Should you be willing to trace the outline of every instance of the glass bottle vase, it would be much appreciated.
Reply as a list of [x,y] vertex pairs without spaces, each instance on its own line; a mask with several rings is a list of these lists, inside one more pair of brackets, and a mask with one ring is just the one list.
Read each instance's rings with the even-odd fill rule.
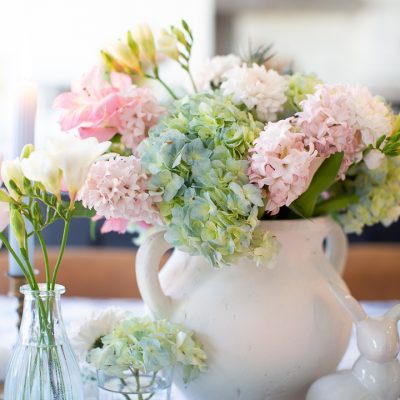
[[14,347],[5,382],[5,400],[83,400],[83,389],[79,367],[66,333],[61,315],[60,298],[65,291],[64,286],[56,285],[55,290],[46,290],[46,286],[42,284],[38,290],[33,290],[27,285],[21,287],[21,291],[25,297],[23,313],[19,337],[17,343]]

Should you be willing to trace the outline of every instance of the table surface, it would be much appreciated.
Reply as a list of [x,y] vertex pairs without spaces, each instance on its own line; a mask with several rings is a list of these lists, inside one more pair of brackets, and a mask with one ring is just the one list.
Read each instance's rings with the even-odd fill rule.
[[[71,331],[78,321],[82,321],[85,317],[89,317],[92,313],[110,306],[118,307],[132,311],[135,315],[140,316],[146,314],[146,309],[142,301],[138,300],[118,299],[100,299],[78,298],[71,298],[65,297],[62,301],[62,312],[67,331]],[[0,295],[0,382],[4,376],[7,362],[7,357],[10,353],[12,346],[16,339],[17,331],[15,327],[16,321],[16,316],[15,309],[17,300]],[[338,369],[343,369],[350,368],[359,355],[356,344],[354,331],[347,350]],[[367,313],[372,316],[382,315],[396,302],[388,301],[375,301],[373,302],[362,302]],[[172,399],[177,400],[182,399],[175,389]]]

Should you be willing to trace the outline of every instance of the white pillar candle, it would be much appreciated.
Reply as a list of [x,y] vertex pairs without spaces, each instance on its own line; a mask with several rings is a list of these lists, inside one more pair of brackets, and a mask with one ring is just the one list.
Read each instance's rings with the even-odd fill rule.
[[[12,158],[18,157],[20,154],[23,147],[27,144],[34,144],[35,140],[35,120],[37,104],[37,85],[31,81],[24,81],[18,88],[12,135]],[[9,275],[14,276],[23,276],[23,273],[17,263],[11,255],[9,255]],[[33,265],[34,253],[34,237],[32,236],[28,239],[29,249],[29,258],[32,265]],[[18,244],[13,234],[10,232],[9,237],[10,243],[12,247],[16,252],[19,257],[21,257]]]

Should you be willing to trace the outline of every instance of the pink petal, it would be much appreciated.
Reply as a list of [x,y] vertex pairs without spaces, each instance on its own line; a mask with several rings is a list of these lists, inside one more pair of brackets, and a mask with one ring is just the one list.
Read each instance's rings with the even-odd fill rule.
[[119,233],[122,234],[126,232],[129,222],[128,220],[120,218],[112,218],[107,220],[106,220],[102,226],[101,231],[101,233],[108,233],[114,231]]

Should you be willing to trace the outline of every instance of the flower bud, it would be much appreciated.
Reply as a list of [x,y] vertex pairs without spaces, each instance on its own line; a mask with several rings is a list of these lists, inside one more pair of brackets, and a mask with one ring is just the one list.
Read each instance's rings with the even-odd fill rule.
[[15,158],[17,159],[3,161],[1,168],[1,173],[2,179],[11,196],[15,199],[19,199],[24,192],[23,187],[23,180],[24,178],[19,158]]
[[10,211],[10,225],[13,233],[21,249],[22,248],[23,248],[25,244],[25,222],[23,217],[17,208],[12,208]]
[[30,155],[34,150],[34,146],[32,144],[28,144],[24,146],[21,152],[20,159],[21,160],[25,158],[28,158]]
[[36,202],[34,202],[31,208],[31,210],[35,223],[40,224],[44,223],[43,222],[43,218],[41,210],[39,204]]
[[154,39],[153,34],[148,25],[139,25],[137,28],[136,35],[139,46],[141,53],[140,57],[142,62],[146,64],[149,63],[156,66],[156,56],[155,43]]
[[143,72],[140,63],[139,58],[134,54],[129,46],[121,41],[117,41],[106,49],[106,51],[103,51],[103,54],[107,55],[111,63],[113,70],[118,71],[116,72],[135,73],[142,74]]
[[158,41],[159,51],[175,61],[178,61],[179,57],[179,52],[177,44],[177,40],[176,37],[164,29],[161,31],[161,35]]
[[7,194],[5,190],[1,190],[0,188],[0,202],[10,203],[12,201],[11,197]]

